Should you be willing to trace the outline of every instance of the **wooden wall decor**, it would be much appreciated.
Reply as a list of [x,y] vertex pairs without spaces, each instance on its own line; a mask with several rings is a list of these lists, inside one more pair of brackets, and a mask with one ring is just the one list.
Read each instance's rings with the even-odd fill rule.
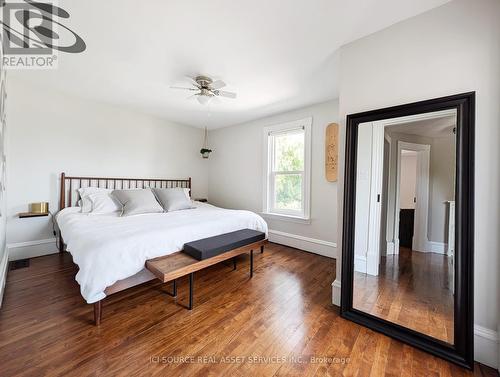
[[326,130],[325,145],[325,173],[327,181],[332,182],[336,182],[338,178],[338,124],[332,123],[327,126]]

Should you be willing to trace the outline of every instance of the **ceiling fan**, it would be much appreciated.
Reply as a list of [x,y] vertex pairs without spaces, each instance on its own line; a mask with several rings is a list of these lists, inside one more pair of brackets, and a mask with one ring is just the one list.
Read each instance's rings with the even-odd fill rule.
[[171,88],[192,91],[197,92],[187,98],[197,98],[198,102],[204,105],[208,103],[212,99],[220,97],[230,98],[232,99],[236,98],[237,94],[233,92],[219,90],[227,85],[221,80],[215,80],[215,81],[211,78],[203,75],[199,75],[195,77],[189,77],[192,81],[191,83],[192,87],[183,87],[171,86]]

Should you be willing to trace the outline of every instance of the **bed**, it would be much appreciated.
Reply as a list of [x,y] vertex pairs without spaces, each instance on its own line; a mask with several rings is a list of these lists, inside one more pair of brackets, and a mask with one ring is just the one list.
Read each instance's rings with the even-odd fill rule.
[[56,218],[60,231],[60,251],[69,251],[79,268],[76,279],[80,286],[82,297],[90,304],[99,302],[107,296],[127,288],[155,279],[154,275],[145,268],[145,261],[181,251],[184,243],[246,228],[253,229],[267,233],[267,224],[260,216],[249,211],[222,209],[206,203],[194,202],[194,209],[162,213],[155,213],[121,217],[117,214],[95,215],[82,213],[77,205],[79,198],[76,190],[81,187],[130,188],[165,188],[176,187],[191,188],[191,179],[146,179],[124,178],[70,177],[62,173],[61,180],[60,210]]

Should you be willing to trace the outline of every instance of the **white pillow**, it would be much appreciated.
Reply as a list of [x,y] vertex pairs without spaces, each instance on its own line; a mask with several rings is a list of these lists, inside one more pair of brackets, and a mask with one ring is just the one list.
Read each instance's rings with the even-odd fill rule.
[[107,190],[103,188],[93,187],[86,187],[84,188],[80,188],[77,190],[79,194],[81,199],[80,200],[81,212],[84,213],[88,213],[92,211],[92,203],[88,198],[89,195],[98,192],[103,192],[107,191]]
[[78,189],[81,199],[81,213],[90,213],[99,214],[110,213],[118,211],[121,211],[122,208],[120,204],[110,193],[114,190],[109,189],[94,187],[87,187]]
[[156,197],[162,205],[165,211],[169,212],[174,211],[194,208],[191,201],[188,188],[167,188],[163,189],[153,188],[153,191]]
[[80,200],[81,212],[84,213],[88,213],[92,211],[92,204],[87,195],[87,196],[81,199]]
[[150,188],[145,189],[113,190],[113,196],[119,201],[122,206],[122,212],[121,216],[127,216],[148,213],[159,213],[163,212],[163,209],[157,200]]
[[85,198],[91,202],[91,214],[107,214],[122,211],[122,206],[116,198],[111,194],[111,190],[108,192],[97,192],[89,195]]

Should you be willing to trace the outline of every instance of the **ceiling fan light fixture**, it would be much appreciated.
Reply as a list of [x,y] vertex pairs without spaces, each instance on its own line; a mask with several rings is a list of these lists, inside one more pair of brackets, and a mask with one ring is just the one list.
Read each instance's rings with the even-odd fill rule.
[[209,101],[210,99],[211,98],[205,95],[198,95],[197,98],[199,103],[203,105],[206,105]]

